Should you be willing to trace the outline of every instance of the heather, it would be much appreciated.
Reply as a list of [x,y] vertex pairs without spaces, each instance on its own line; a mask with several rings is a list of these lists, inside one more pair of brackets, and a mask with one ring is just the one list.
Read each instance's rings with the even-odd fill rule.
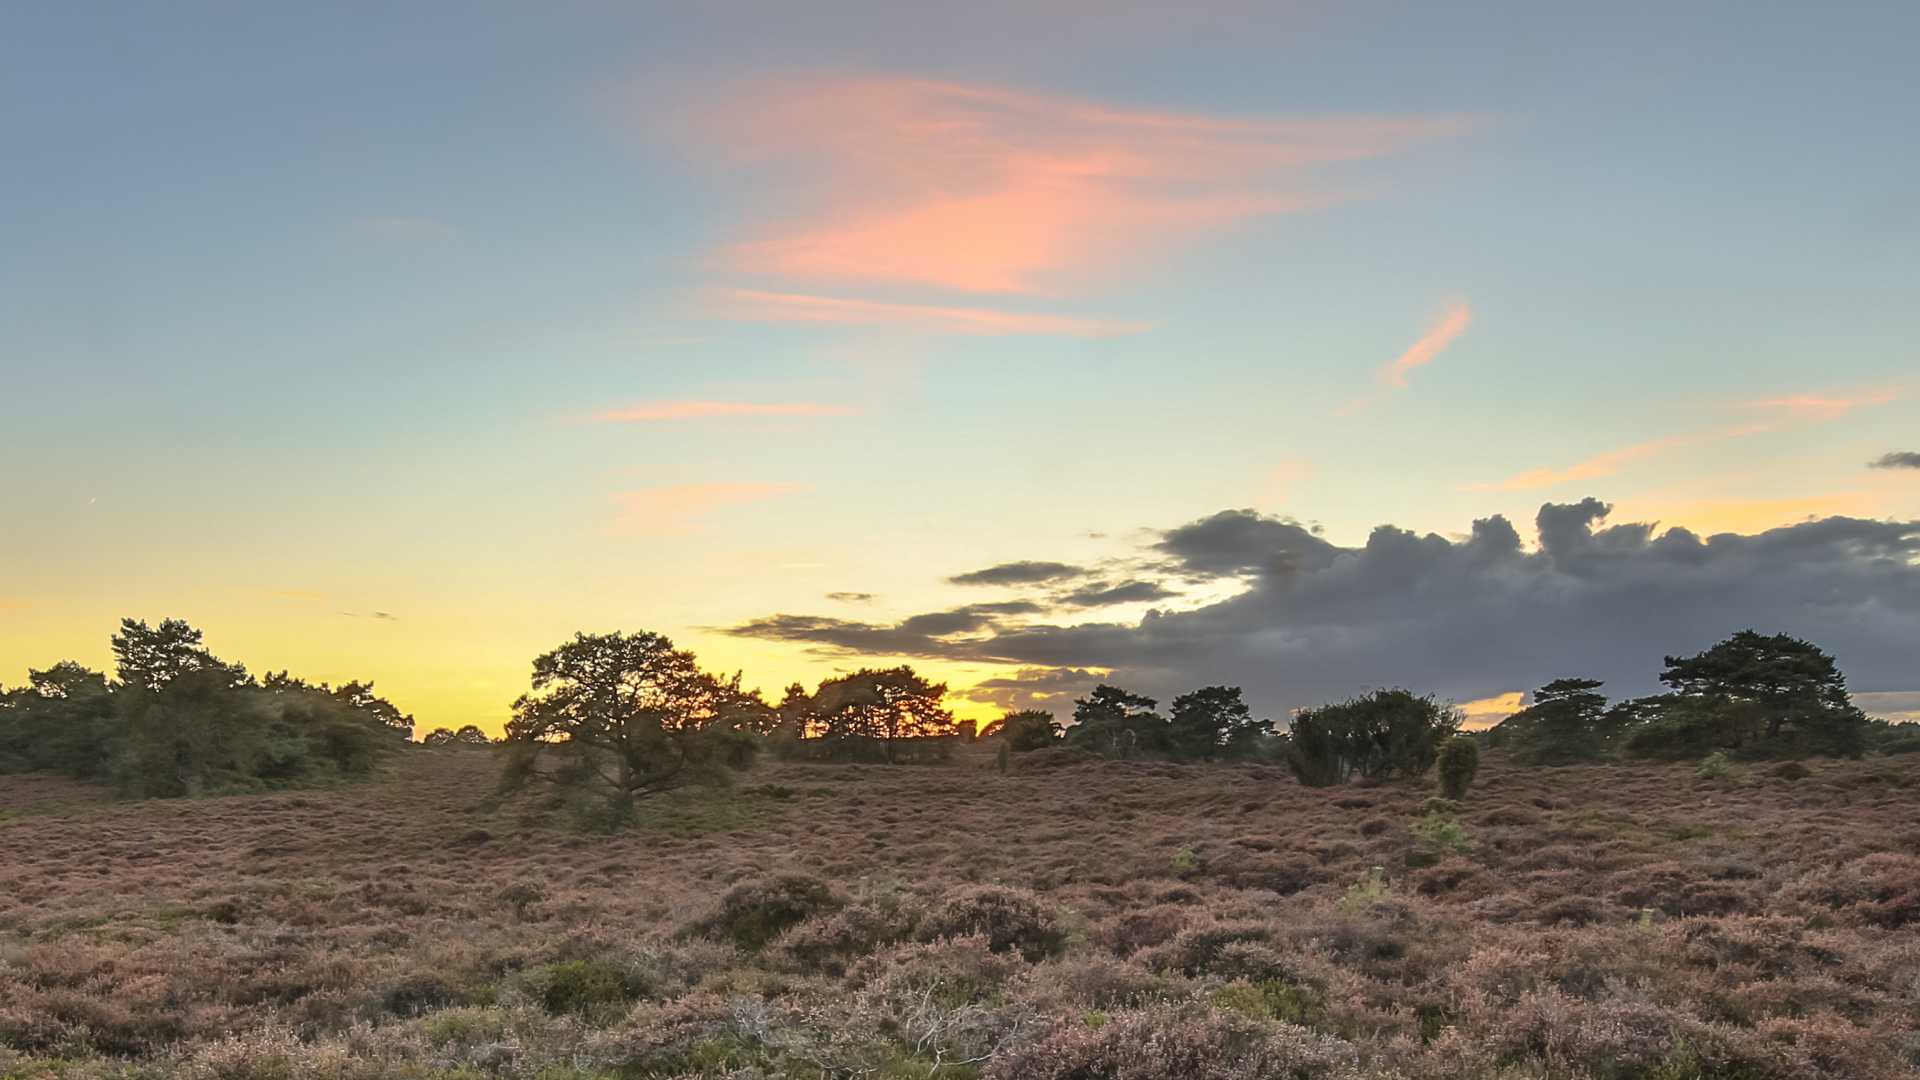
[[728,788],[686,788],[637,797],[628,829],[586,833],[531,792],[491,799],[505,751],[451,743],[403,750],[392,770],[352,786],[183,800],[114,801],[105,787],[42,773],[6,777],[0,803],[0,1076],[256,1078],[962,1077],[1145,1080],[1162,1077],[1661,1078],[1907,1077],[1920,1061],[1920,755],[1767,762],[1522,765],[1508,749],[1482,749],[1469,783],[1442,794],[1437,776],[1309,788],[1284,765],[1111,760],[1061,747],[1014,755],[1003,773],[989,743],[962,746],[943,764],[889,766],[763,759]]

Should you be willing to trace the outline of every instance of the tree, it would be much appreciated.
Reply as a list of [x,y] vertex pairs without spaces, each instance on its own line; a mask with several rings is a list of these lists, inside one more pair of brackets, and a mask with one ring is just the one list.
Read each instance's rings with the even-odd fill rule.
[[1769,749],[1805,749],[1828,753],[1857,755],[1864,747],[1865,717],[1851,702],[1844,678],[1833,657],[1809,642],[1784,633],[1765,636],[1749,628],[1692,657],[1666,657],[1661,679],[1678,697],[1705,708],[1715,717],[1715,739],[1732,750],[1757,742],[1771,743]]
[[1457,732],[1462,719],[1458,711],[1437,702],[1431,695],[1422,697],[1402,689],[1390,689],[1306,710],[1295,716],[1290,733],[1288,762],[1298,778],[1311,787],[1343,783],[1356,774],[1369,779],[1411,778],[1424,774],[1434,764],[1440,743]]
[[[728,767],[742,767],[752,754],[726,719],[738,709],[738,689],[700,670],[692,653],[676,649],[668,638],[648,631],[631,634],[577,635],[573,640],[535,659],[530,693],[516,700],[505,740],[513,749],[502,785],[510,791],[537,781],[554,785],[564,796],[590,794],[602,802],[608,824],[629,821],[638,797],[692,782],[723,780]],[[557,767],[547,768],[543,758],[559,758]]]
[[29,685],[4,695],[5,710],[0,710],[0,772],[52,770],[85,779],[105,774],[114,733],[112,697],[106,676],[69,660],[41,670],[29,670]]
[[356,680],[331,691],[332,696],[348,706],[366,713],[404,738],[411,738],[414,725],[413,717],[405,713],[388,700],[375,694],[372,681],[364,682]]
[[882,742],[888,762],[896,760],[896,743],[902,739],[952,735],[958,730],[951,711],[942,704],[948,688],[919,676],[909,665],[885,669],[865,669],[823,681],[811,697],[810,724],[816,736],[831,739],[870,739]]
[[1071,744],[1112,756],[1128,757],[1138,751],[1157,751],[1165,749],[1167,721],[1154,712],[1157,703],[1155,699],[1132,693],[1111,685],[1100,684],[1084,698],[1076,699],[1072,726],[1066,731],[1066,739]]
[[178,619],[164,619],[157,628],[143,621],[126,618],[121,621],[121,630],[111,638],[111,647],[116,659],[119,681],[128,686],[158,692],[175,679],[187,673],[208,670],[225,671],[236,685],[250,682],[243,667],[227,664],[213,656],[203,644],[201,631]]
[[1537,764],[1562,764],[1594,760],[1604,755],[1613,745],[1629,714],[1609,708],[1606,697],[1598,691],[1602,681],[1579,678],[1562,678],[1552,681],[1533,692],[1533,704],[1503,721],[1496,729],[1500,743],[1511,746],[1518,759]]
[[992,721],[979,731],[979,738],[986,739],[998,737],[1003,738],[1007,749],[1016,752],[1024,752],[1043,748],[1054,744],[1063,737],[1063,729],[1050,713],[1039,710],[1023,710],[1008,713]]
[[1273,734],[1271,721],[1254,719],[1238,687],[1212,686],[1193,691],[1175,698],[1171,706],[1167,732],[1168,747],[1176,756],[1189,759],[1208,760],[1226,756],[1246,757],[1260,737]]
[[477,746],[484,747],[492,745],[492,741],[477,725],[467,724],[456,730],[444,727],[436,728],[422,739],[422,744],[429,747],[452,746]]

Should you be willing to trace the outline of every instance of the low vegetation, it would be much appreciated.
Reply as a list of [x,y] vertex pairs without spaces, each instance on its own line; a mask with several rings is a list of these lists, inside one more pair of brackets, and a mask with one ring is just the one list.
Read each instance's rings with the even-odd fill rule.
[[115,640],[116,678],[58,664],[3,700],[0,736],[9,776],[0,790],[0,1076],[10,1080],[477,1080],[488,1076],[575,1080],[1351,1078],[1355,1080],[1765,1080],[1911,1077],[1920,1062],[1920,757],[1852,709],[1831,657],[1793,639],[1738,635],[1697,658],[1670,658],[1662,697],[1609,705],[1590,680],[1558,680],[1491,735],[1466,735],[1453,708],[1402,689],[1303,711],[1284,735],[1254,716],[1231,686],[1181,694],[1163,717],[1153,699],[1105,685],[1076,702],[1072,725],[1018,712],[971,738],[939,704],[943,689],[905,668],[856,671],[770,705],[655,634],[580,636],[540,658],[503,744],[445,728],[409,749],[398,711],[360,684],[337,690],[275,675],[261,681],[213,657],[185,623],[128,624]]

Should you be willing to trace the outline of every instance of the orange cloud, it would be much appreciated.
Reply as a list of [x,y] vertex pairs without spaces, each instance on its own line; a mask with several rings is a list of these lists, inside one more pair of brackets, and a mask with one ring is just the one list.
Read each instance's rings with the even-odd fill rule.
[[[1415,344],[1379,371],[1377,380],[1390,390],[1404,389],[1408,384],[1408,374],[1414,369],[1430,362],[1471,324],[1471,310],[1463,300],[1450,304],[1440,317]],[[1359,396],[1334,411],[1337,416],[1353,415],[1375,404],[1385,391]]]
[[595,414],[593,419],[600,422],[651,422],[720,417],[831,417],[856,415],[858,411],[849,406],[807,402],[785,403],[756,403],[691,400],[654,402]]
[[990,309],[897,303],[850,298],[739,289],[729,289],[716,294],[718,312],[731,318],[753,321],[862,325],[892,324],[977,335],[1050,334],[1095,337],[1143,332],[1152,324],[1045,314],[1024,314]]
[[1746,436],[1780,431],[1803,424],[1831,420],[1857,408],[1888,403],[1901,397],[1897,389],[1885,389],[1852,396],[1822,395],[1799,395],[1741,403],[1744,409],[1778,412],[1778,418],[1649,440],[1604,453],[1562,469],[1531,469],[1497,482],[1462,485],[1462,491],[1515,491],[1549,487],[1569,482],[1613,475],[1624,465],[1677,448]]
[[1421,142],[1465,132],[1473,121],[1453,116],[1367,116],[1235,118],[1180,112],[1113,108],[1082,100],[989,86],[892,77],[824,77],[762,82],[701,115],[691,137],[757,169],[784,164],[798,175],[780,191],[787,204],[812,192],[812,205],[760,229],[759,236],[725,250],[723,260],[736,269],[801,278],[920,284],[981,293],[1042,293],[1061,274],[1109,267],[1168,239],[1256,216],[1304,211],[1363,193],[1314,178],[1315,167],[1400,153]]
[[621,508],[614,526],[618,531],[639,531],[651,527],[676,527],[703,513],[724,506],[752,502],[808,490],[804,485],[770,483],[706,483],[661,486],[617,493],[614,497]]
[[1835,418],[1861,407],[1890,403],[1900,397],[1899,391],[1892,388],[1883,388],[1850,396],[1806,394],[1744,402],[1744,408],[1784,413],[1789,416],[1814,420]]
[[1539,468],[1519,473],[1498,482],[1464,485],[1464,491],[1512,491],[1537,489],[1576,481],[1614,475],[1625,464],[1659,454],[1674,448],[1702,441],[1711,436],[1699,435],[1678,435],[1643,442],[1598,455],[1562,469]]
[[1471,319],[1470,311],[1466,303],[1454,303],[1442,316],[1415,344],[1382,371],[1381,379],[1394,388],[1403,388],[1408,385],[1407,375],[1414,369],[1430,362],[1449,344],[1469,327]]
[[1522,709],[1524,705],[1525,692],[1516,690],[1462,703],[1457,706],[1465,717],[1464,726],[1470,730],[1482,730],[1492,727]]
[[1874,493],[1857,491],[1796,498],[1765,500],[1727,499],[1685,499],[1673,501],[1623,501],[1615,505],[1614,520],[1655,521],[1667,526],[1679,526],[1704,535],[1730,532],[1752,534],[1813,519],[1834,516],[1871,517],[1879,513],[1879,499]]

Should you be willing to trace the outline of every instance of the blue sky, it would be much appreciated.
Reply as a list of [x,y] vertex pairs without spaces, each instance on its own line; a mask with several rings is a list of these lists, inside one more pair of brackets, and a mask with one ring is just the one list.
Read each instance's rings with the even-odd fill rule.
[[[1312,522],[1350,546],[1382,522],[1453,537],[1496,512],[1526,528],[1540,504],[1598,496],[1628,520],[1750,533],[1815,517],[1920,518],[1920,475],[1864,465],[1913,441],[1920,235],[1910,47],[1920,28],[1913,5],[1223,5],[1170,15],[1143,4],[721,5],[47,6],[9,11],[0,40],[0,373],[7,388],[0,493],[18,512],[0,530],[0,678],[70,655],[98,662],[115,617],[185,615],[251,665],[371,677],[434,722],[501,719],[533,655],[576,628],[659,628],[767,684],[817,676],[861,659],[724,632],[765,612],[819,609],[827,591],[875,592],[859,618],[882,623],[961,602],[945,576],[1012,558],[1127,559],[1161,531],[1237,506]],[[817,407],[811,412],[597,423],[610,410],[685,402]],[[1468,322],[1395,387],[1382,375],[1456,309]],[[1445,689],[1464,699],[1523,689],[1520,673],[1489,668]],[[921,657],[960,686],[998,669]]]

